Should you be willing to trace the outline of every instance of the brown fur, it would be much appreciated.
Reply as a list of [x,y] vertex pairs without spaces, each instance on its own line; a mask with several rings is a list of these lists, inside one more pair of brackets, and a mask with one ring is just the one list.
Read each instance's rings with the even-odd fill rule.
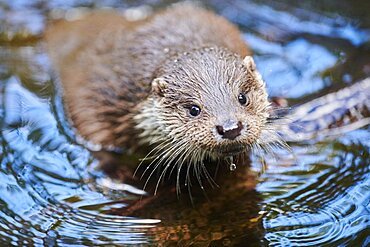
[[[261,137],[270,131],[266,126],[269,105],[264,83],[260,77],[251,58],[242,59],[250,53],[237,28],[223,18],[203,9],[187,5],[177,5],[157,14],[146,20],[138,22],[130,22],[114,14],[93,14],[82,20],[68,23],[62,22],[49,28],[46,33],[46,40],[51,58],[60,75],[64,90],[64,97],[69,115],[82,136],[96,143],[133,149],[143,144],[158,144],[156,153],[166,157],[166,152],[185,158],[191,157],[190,153],[200,149],[206,152],[197,152],[197,161],[207,156],[238,147],[244,150],[255,143],[261,142]],[[215,134],[215,126],[230,118],[243,122],[244,128],[240,137],[233,141],[223,139]],[[195,118],[188,115],[188,106],[197,103],[203,112]],[[240,92],[246,93],[248,104],[244,106],[240,105],[237,97]]]

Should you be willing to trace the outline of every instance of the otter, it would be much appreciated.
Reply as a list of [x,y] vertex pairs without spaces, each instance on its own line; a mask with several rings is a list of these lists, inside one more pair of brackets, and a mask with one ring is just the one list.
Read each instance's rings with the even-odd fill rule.
[[202,8],[190,5],[181,4],[167,8],[141,21],[130,21],[118,15],[110,13],[93,13],[80,20],[70,22],[64,21],[52,25],[46,32],[46,42],[51,59],[61,79],[67,113],[80,135],[91,142],[105,146],[119,147],[133,152],[144,147],[150,147],[149,157],[154,155],[157,167],[164,163],[167,170],[171,164],[180,168],[185,163],[196,166],[206,160],[224,159],[246,154],[252,148],[259,148],[267,143],[280,140],[270,120],[271,107],[269,102],[265,84],[258,71],[250,52],[237,27],[222,17]]

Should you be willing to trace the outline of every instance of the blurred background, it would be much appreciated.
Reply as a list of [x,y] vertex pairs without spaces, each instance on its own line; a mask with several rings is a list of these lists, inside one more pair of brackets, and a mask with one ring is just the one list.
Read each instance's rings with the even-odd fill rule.
[[[28,246],[113,246],[117,245],[190,246],[349,246],[370,246],[370,169],[369,146],[370,135],[368,126],[338,135],[291,142],[292,152],[277,149],[274,154],[252,155],[250,171],[239,167],[233,172],[226,172],[226,179],[220,187],[210,188],[205,195],[201,194],[192,205],[187,199],[187,192],[179,199],[171,189],[153,199],[135,183],[123,182],[121,175],[130,161],[124,157],[120,158],[121,169],[104,172],[92,152],[79,139],[65,115],[57,79],[51,76],[49,61],[44,49],[42,38],[45,27],[50,20],[61,18],[72,19],[81,12],[104,8],[113,8],[129,18],[144,17],[177,1],[114,1],[54,0],[46,1],[14,0],[10,1],[0,0],[0,124],[0,239],[1,245]],[[293,1],[287,0],[213,1],[201,1],[203,6],[212,10],[239,26],[246,41],[253,51],[257,66],[267,84],[270,96],[286,98],[291,106],[297,106],[352,85],[370,76],[370,1],[352,0]]]

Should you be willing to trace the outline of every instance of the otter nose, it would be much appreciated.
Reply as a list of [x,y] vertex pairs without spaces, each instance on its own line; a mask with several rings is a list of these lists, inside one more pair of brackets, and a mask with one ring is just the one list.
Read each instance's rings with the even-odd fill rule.
[[241,130],[243,129],[243,126],[241,122],[239,121],[237,122],[229,120],[222,125],[217,125],[216,128],[217,131],[222,137],[223,138],[231,140],[233,140],[238,136],[241,134]]

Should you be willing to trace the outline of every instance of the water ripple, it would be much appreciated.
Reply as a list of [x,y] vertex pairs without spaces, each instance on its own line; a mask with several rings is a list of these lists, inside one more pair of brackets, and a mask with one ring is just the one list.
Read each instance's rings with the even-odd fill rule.
[[[140,196],[146,193],[130,185],[119,184],[105,178],[94,177],[87,168],[92,161],[88,151],[77,145],[69,144],[64,136],[60,134],[56,120],[51,114],[49,103],[33,95],[22,87],[17,78],[13,77],[5,83],[4,125],[2,135],[7,144],[5,148],[8,155],[1,160],[1,167],[8,167],[9,173],[0,172],[0,178],[2,182],[0,186],[2,193],[0,202],[3,207],[0,223],[4,230],[1,234],[12,243],[27,244],[27,239],[32,238],[35,245],[52,241],[62,244],[67,244],[71,242],[78,244],[105,244],[109,243],[120,244],[142,244],[148,242],[148,237],[144,229],[155,227],[161,221],[156,219],[143,219],[113,215],[101,214],[115,207],[122,208],[127,205],[119,201],[115,202],[115,198],[125,198],[125,193]],[[95,183],[97,188],[105,193],[94,191],[85,182]],[[16,229],[23,229],[26,225],[30,226],[27,233]],[[121,195],[110,194],[110,190]]]
[[[67,119],[56,80],[50,76],[47,57],[39,41],[47,19],[66,11],[67,15],[76,11],[75,7],[83,6],[83,10],[106,5],[122,8],[134,4],[167,5],[169,1],[89,1],[20,1],[0,2],[0,141],[0,245],[27,246],[141,246],[151,245],[250,246],[262,244],[273,246],[370,246],[370,216],[369,129],[357,130],[325,142],[291,143],[296,158],[279,151],[277,162],[265,157],[268,170],[259,178],[260,182],[254,191],[254,176],[243,174],[241,166],[233,173],[219,173],[228,179],[224,185],[210,191],[211,196],[202,199],[194,205],[184,203],[187,194],[179,198],[170,188],[153,198],[137,187],[106,177],[90,151],[97,148],[81,141]],[[338,7],[342,1],[329,1],[319,4],[315,0],[314,8],[302,8],[290,1],[252,1],[205,1],[249,32],[242,34],[254,52],[257,64],[272,94],[296,97],[335,89],[337,79],[331,73],[337,71],[336,64],[349,63],[350,67],[339,67],[340,76],[347,83],[352,79],[368,75],[366,64],[368,51],[369,30],[358,28],[356,14],[338,17]],[[334,11],[327,7],[329,2],[335,6]],[[325,13],[315,12],[325,6]],[[291,99],[302,104],[302,98]],[[254,158],[253,165],[258,166],[259,162]]]
[[320,246],[327,243],[343,243],[347,239],[353,237],[353,232],[359,232],[368,231],[370,224],[370,216],[368,208],[370,197],[369,193],[370,183],[369,167],[370,161],[368,151],[368,147],[360,144],[352,151],[346,150],[346,146],[339,144],[335,144],[334,148],[338,150],[342,149],[336,159],[336,163],[328,167],[310,178],[305,178],[301,177],[303,184],[288,190],[290,184],[289,180],[282,182],[282,186],[286,188],[288,192],[278,196],[271,196],[269,202],[266,206],[265,210],[270,212],[268,216],[264,221],[264,225],[267,231],[265,238],[274,246],[289,245]]

